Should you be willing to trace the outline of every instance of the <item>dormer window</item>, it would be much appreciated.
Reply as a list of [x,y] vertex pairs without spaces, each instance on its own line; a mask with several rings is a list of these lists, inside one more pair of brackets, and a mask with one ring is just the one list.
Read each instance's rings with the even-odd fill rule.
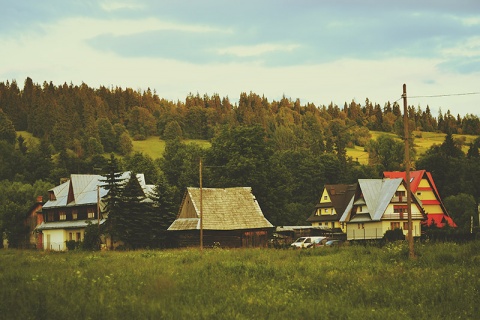
[[87,217],[88,219],[92,219],[96,216],[95,215],[94,209],[90,208],[89,207]]
[[55,195],[53,191],[49,191],[49,200],[51,201],[55,201],[56,199]]

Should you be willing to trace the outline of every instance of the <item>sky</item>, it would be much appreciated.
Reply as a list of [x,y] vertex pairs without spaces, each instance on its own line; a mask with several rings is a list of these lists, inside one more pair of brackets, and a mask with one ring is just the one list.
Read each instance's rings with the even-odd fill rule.
[[424,110],[428,104],[433,116],[449,111],[454,115],[480,115],[480,0],[405,0],[399,1],[377,0],[190,0],[130,0],[108,1],[26,0],[18,1],[0,0],[0,82],[16,80],[20,88],[28,76],[36,83],[51,82],[55,85],[67,84],[129,88],[136,90],[154,90],[162,99],[184,101],[188,94],[217,94],[236,102],[242,92],[253,92],[270,100],[279,100],[284,96],[293,100],[300,99],[301,104],[313,103],[317,106],[335,104],[341,107],[352,100],[364,106],[367,98],[373,103],[397,102],[403,107],[402,96],[403,84],[407,85],[407,103]]

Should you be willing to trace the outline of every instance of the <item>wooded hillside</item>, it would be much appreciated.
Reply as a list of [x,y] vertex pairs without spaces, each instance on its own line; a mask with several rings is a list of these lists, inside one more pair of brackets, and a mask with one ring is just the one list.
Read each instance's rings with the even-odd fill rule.
[[[86,83],[79,86],[44,82],[40,86],[27,77],[22,88],[14,81],[0,82],[0,180],[31,184],[41,180],[56,185],[60,179],[74,173],[101,173],[107,165],[105,154],[114,153],[121,159],[121,169],[144,173],[148,183],[156,183],[162,175],[175,190],[178,205],[187,186],[199,186],[198,161],[201,156],[205,161],[204,185],[211,187],[251,186],[267,218],[275,225],[303,224],[314,208],[324,184],[351,183],[360,178],[380,178],[384,170],[404,170],[404,144],[394,136],[403,137],[402,108],[395,102],[375,103],[366,98],[364,103],[352,101],[341,106],[331,104],[318,106],[284,97],[279,102],[254,93],[241,93],[238,102],[232,104],[227,96],[191,94],[182,101],[168,101],[158,96],[154,90],[136,91],[130,88],[110,87],[91,88]],[[445,134],[445,139],[432,147],[424,149],[420,158],[412,151],[416,169],[425,169],[432,172],[442,197],[448,203],[448,197],[468,196],[477,205],[480,198],[480,165],[479,156],[480,138],[470,142],[454,139],[453,134],[480,135],[480,121],[477,115],[454,116],[449,110],[436,116],[431,114],[428,106],[423,110],[419,107],[408,106],[408,112],[412,143],[421,135],[432,132]],[[155,159],[144,153],[132,152],[132,141],[142,141],[153,138],[167,141],[161,158]],[[368,162],[347,156],[347,148],[365,150],[368,154]],[[472,205],[467,208],[457,208],[455,213],[467,220],[476,213],[477,208]],[[38,139],[39,143],[27,144],[24,137],[15,135],[17,130],[27,132]],[[196,144],[182,143],[187,139],[209,140],[211,148],[203,148]],[[371,130],[385,133],[372,140]]]

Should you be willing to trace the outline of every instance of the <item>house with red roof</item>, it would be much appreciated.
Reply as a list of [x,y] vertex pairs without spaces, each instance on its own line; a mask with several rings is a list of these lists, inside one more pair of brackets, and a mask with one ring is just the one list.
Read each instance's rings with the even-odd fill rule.
[[[433,224],[440,228],[447,226],[456,227],[455,223],[448,213],[442,201],[437,188],[432,177],[431,173],[424,170],[410,171],[410,188],[412,192],[420,201],[427,215],[427,220],[422,223],[425,225],[430,226]],[[384,172],[384,177],[391,179],[402,178],[405,182],[406,178],[406,172],[394,171],[396,172]]]

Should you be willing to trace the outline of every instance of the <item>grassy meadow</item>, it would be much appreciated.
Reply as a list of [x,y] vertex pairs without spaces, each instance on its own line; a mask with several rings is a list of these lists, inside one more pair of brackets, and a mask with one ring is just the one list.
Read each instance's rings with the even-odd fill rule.
[[477,319],[480,312],[480,241],[463,244],[415,244],[416,259],[408,259],[408,247],[405,242],[391,243],[383,247],[352,245],[338,248],[292,249],[210,249],[201,252],[197,249],[118,252],[71,252],[59,253],[35,251],[0,250],[0,318],[11,319],[289,319]]
[[[146,140],[136,141],[132,141],[133,145],[133,152],[140,152],[151,157],[152,159],[156,159],[162,157],[165,147],[165,141],[156,136],[149,136]],[[445,140],[445,134],[441,133],[414,131],[415,138],[414,141],[415,145],[414,146],[417,152],[417,157],[424,153],[429,148],[435,144],[439,145]],[[368,152],[366,152],[364,147],[356,146],[353,148],[347,148],[347,156],[351,157],[363,164],[368,164]],[[478,136],[466,135],[458,135],[454,135],[454,139],[458,139],[464,143],[462,150],[466,153],[469,147],[469,143],[473,141]],[[28,146],[34,143],[38,143],[38,139],[34,137],[29,133],[25,131],[18,131],[16,135],[22,135],[25,139]],[[203,148],[208,148],[212,145],[209,141],[196,139],[187,139],[183,141],[186,143],[196,144]],[[398,136],[392,133],[387,133],[375,131],[371,131],[372,139],[376,139],[380,134],[385,134],[399,140]]]

